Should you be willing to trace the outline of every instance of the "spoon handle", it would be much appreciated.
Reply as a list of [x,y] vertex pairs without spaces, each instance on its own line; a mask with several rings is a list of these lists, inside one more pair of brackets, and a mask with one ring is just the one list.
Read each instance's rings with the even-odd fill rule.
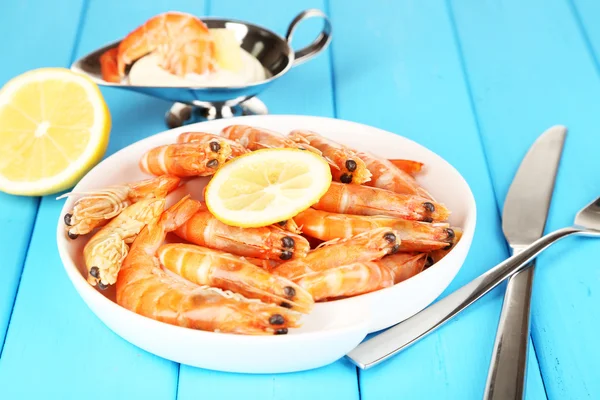
[[380,363],[421,339],[439,327],[487,293],[504,280],[521,270],[542,251],[558,240],[569,235],[586,231],[578,228],[568,227],[549,233],[511,257],[507,259],[441,300],[431,305],[413,316],[380,334],[362,343],[345,356],[361,369],[367,369]]

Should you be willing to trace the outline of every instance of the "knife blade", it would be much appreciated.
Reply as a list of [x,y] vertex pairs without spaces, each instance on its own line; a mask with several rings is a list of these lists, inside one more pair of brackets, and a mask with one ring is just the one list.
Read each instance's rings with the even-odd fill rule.
[[553,126],[544,132],[532,145],[523,159],[512,182],[506,197],[503,212],[502,228],[510,247],[528,245],[540,238],[543,234],[550,205],[557,172],[567,131],[564,126]]
[[[507,194],[503,210],[503,233],[514,255],[542,236],[544,231],[567,131],[564,126],[554,126],[543,133],[533,144],[523,159],[519,167]],[[522,399],[524,394],[529,338],[531,292],[535,266],[534,260],[529,267],[510,278],[507,286],[496,336],[484,394],[485,400],[504,399]]]
[[533,259],[525,253],[516,254],[492,268],[442,299],[432,304],[423,310],[372,338],[368,339],[346,354],[346,358],[360,368],[366,370],[379,364],[420,340],[447,322],[483,296],[516,271],[520,271],[524,264]]

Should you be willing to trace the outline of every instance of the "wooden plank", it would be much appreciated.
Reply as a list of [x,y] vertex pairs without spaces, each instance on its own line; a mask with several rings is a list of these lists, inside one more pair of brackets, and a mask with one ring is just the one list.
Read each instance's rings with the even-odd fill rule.
[[600,15],[600,3],[594,0],[566,0],[571,9],[571,11],[580,30],[583,38],[590,51],[591,49],[590,55],[595,63],[597,69],[600,68],[600,26],[596,23],[597,19]]
[[[71,398],[75,399],[134,398],[156,398],[167,399],[176,397],[178,364],[149,354],[133,346],[113,333],[98,320],[79,297],[64,273],[54,240],[56,226],[63,201],[56,201],[54,195],[42,199],[19,290],[0,365],[1,398]],[[175,8],[186,9],[201,14],[204,9],[203,1],[191,0],[140,2],[123,2],[116,0],[90,1],[76,53],[80,56],[104,44],[121,37],[153,15]],[[102,88],[114,122],[107,155],[131,143],[165,129],[163,117],[169,103],[134,93]],[[67,21],[72,18],[56,14],[54,5],[45,9],[45,16]],[[30,377],[35,377],[35,384],[31,384]],[[32,10],[31,4],[25,11]]]
[[22,198],[1,193],[0,198],[0,226],[7,227],[0,232],[0,251],[4,255],[0,270],[0,356],[13,307],[31,234],[39,202],[38,198]]
[[264,374],[258,375],[225,373],[200,369],[181,365],[178,395],[178,399],[182,400],[199,398],[198,392],[200,387],[207,399],[218,396],[219,399],[233,399],[256,400],[275,399],[284,400],[325,399],[358,399],[359,395],[355,367],[346,360],[341,360],[327,366],[313,370],[284,374]]
[[[316,370],[286,374],[249,375],[224,373],[199,369],[182,365],[180,370],[178,400],[198,399],[198,388],[202,388],[202,393],[209,398],[217,396],[221,399],[315,399],[358,399],[359,395],[355,368],[344,360]],[[259,96],[269,108],[271,114],[302,114],[328,116],[333,116],[333,110],[329,54],[323,53],[311,61],[293,69]],[[274,0],[263,0],[251,2],[238,0],[226,2],[211,1],[209,8],[211,15],[246,20],[262,25],[284,37],[289,23],[301,10],[308,8],[318,8],[324,10],[324,3],[319,0],[306,0],[294,2],[294,7],[281,7],[281,2]],[[321,25],[318,20],[308,20],[299,27],[294,36],[294,45],[308,44],[316,35]]]
[[[470,185],[475,196],[478,210],[477,230],[467,261],[444,295],[488,269],[507,256],[506,246],[502,235],[492,187],[461,63],[460,51],[455,40],[452,22],[443,1],[421,2],[355,2],[332,1],[331,10],[337,35],[333,43],[333,55],[338,117],[353,120],[389,130],[417,141],[444,157],[461,172]],[[502,291],[497,289],[448,324],[394,358],[370,370],[359,373],[362,399],[407,398],[479,399],[483,392],[501,304]],[[530,370],[530,381],[527,397],[531,399],[545,398],[534,357]]]
[[[0,42],[0,53],[5,61],[0,68],[0,87],[14,77],[28,70],[50,65],[57,66],[68,66],[72,54],[81,8],[81,0],[65,1],[59,5],[43,4],[33,7],[33,0],[16,3],[10,7],[4,7],[0,17],[0,36],[6,38]],[[4,228],[0,232],[0,254],[4,254],[0,270],[0,355],[2,349],[16,294],[39,202],[39,198],[14,196],[0,193],[0,225]],[[51,9],[58,18],[67,22],[53,27],[46,23],[48,13]],[[13,41],[9,38],[19,38]]]
[[[569,0],[537,0],[526,2],[508,0],[501,2],[456,1],[452,2],[481,130],[499,203],[501,207],[510,183],[522,157],[538,135],[553,124],[563,124],[569,128],[548,222],[547,231],[570,225],[578,210],[600,194],[600,185],[597,178],[597,150],[600,140],[596,132],[600,122],[600,84],[597,67],[584,33],[588,32],[597,44],[598,32],[594,18],[600,9],[590,1],[579,1],[579,15],[587,22],[583,31]],[[600,397],[600,383],[597,378],[597,361],[600,356],[600,347],[595,345],[600,324],[598,309],[600,282],[596,259],[600,256],[600,242],[573,238],[556,244],[538,259],[532,303],[532,334],[548,397],[555,399],[583,399]]]

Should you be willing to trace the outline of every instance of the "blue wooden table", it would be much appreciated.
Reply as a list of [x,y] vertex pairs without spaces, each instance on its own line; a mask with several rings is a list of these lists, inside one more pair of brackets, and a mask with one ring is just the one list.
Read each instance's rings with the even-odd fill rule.
[[[600,163],[596,155],[600,145],[600,2],[593,0],[403,0],[399,1],[299,0],[284,2],[276,0],[134,0],[61,0],[56,2],[25,0],[0,5],[0,84],[27,70],[44,66],[69,66],[74,59],[122,36],[155,14],[169,10],[250,20],[284,35],[291,18],[305,8],[320,8],[330,16],[334,27],[331,47],[312,61],[295,68],[260,96],[272,113],[320,115],[365,123],[409,137],[445,157],[464,175],[473,190],[478,208],[478,227],[467,262],[443,296],[507,257],[508,251],[501,230],[501,211],[507,189],[522,157],[538,135],[553,124],[565,124],[569,130],[547,227],[548,231],[571,223],[576,211],[600,194]],[[480,399],[484,386],[505,286],[500,286],[453,321],[388,362],[367,371],[360,371],[344,360],[316,370],[290,374],[258,376],[222,373],[184,366],[153,356],[127,343],[103,325],[84,305],[65,275],[55,245],[55,228],[63,202],[50,195],[41,199],[0,195],[0,398],[7,399],[133,399],[359,399]],[[539,258],[534,285],[530,352],[526,395],[528,399],[600,399],[598,331],[600,327],[600,241],[573,238],[564,240]],[[107,155],[142,138],[165,129],[163,115],[171,104],[142,95],[102,88],[114,122]],[[306,43],[320,26],[307,22],[294,38],[298,46]]]

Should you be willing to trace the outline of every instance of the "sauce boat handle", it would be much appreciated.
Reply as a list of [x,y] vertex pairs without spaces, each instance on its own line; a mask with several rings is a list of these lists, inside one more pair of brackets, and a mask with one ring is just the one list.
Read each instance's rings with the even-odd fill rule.
[[323,28],[318,37],[309,45],[299,50],[295,51],[294,56],[294,61],[292,66],[296,66],[314,57],[328,46],[331,40],[332,27],[329,18],[321,11],[317,9],[307,9],[298,14],[291,23],[286,34],[286,41],[291,48],[293,34],[299,23],[303,20],[316,17],[322,18],[324,22]]

